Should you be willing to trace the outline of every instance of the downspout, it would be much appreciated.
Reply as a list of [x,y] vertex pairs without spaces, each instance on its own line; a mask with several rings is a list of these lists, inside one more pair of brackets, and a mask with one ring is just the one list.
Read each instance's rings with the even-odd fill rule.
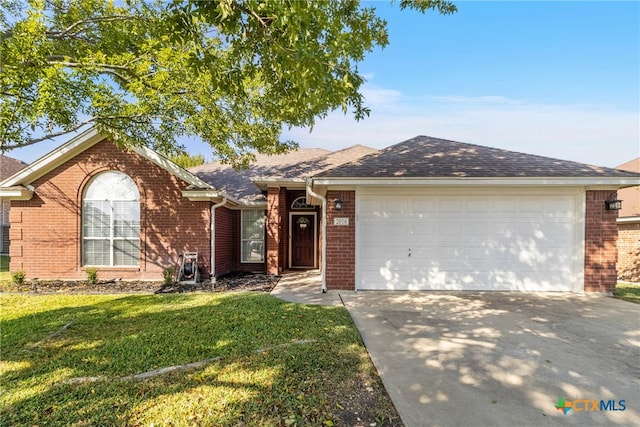
[[227,203],[227,197],[223,197],[222,201],[216,204],[212,205],[210,210],[211,212],[210,230],[211,232],[211,241],[210,270],[210,276],[212,285],[212,289],[215,285],[216,280],[215,269],[215,251],[215,210],[220,207],[221,207]]
[[321,228],[321,243],[322,247],[321,254],[321,287],[322,293],[327,293],[326,280],[326,216],[327,202],[325,197],[317,193],[312,190],[312,179],[307,177],[306,184],[306,192],[310,195],[319,199],[322,201]]

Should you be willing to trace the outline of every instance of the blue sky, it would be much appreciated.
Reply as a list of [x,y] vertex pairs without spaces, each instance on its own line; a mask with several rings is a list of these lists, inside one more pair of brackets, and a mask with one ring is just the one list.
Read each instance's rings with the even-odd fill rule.
[[[326,119],[317,122],[311,134],[306,128],[286,131],[282,137],[297,140],[302,147],[320,147],[333,150],[359,143],[380,149],[418,135],[426,135],[611,167],[640,156],[640,2],[586,2],[454,1],[459,10],[455,15],[444,16],[431,12],[424,15],[382,2],[369,2],[388,23],[390,46],[372,52],[358,67],[368,80],[363,89],[372,112],[369,118],[357,123],[340,112],[330,113]],[[31,162],[57,145],[44,143],[7,154]],[[211,158],[210,150],[203,143],[188,142],[189,149]]]
[[357,142],[379,148],[396,143],[420,134],[606,166],[616,166],[640,155],[640,2],[465,2],[456,2],[459,12],[450,16],[403,11],[382,2],[370,2],[388,22],[390,46],[373,52],[358,68],[369,78],[364,90],[373,111],[370,118],[357,123],[337,112],[318,124],[310,135],[306,129],[286,132],[303,146],[318,146],[334,150]]

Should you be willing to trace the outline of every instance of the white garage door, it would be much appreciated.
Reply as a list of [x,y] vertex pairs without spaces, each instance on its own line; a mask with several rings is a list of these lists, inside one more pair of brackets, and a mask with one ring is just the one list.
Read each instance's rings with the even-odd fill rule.
[[356,270],[356,289],[433,290],[498,290],[559,291],[582,290],[577,273],[581,272],[576,230],[576,195],[399,195],[391,196],[357,191]]

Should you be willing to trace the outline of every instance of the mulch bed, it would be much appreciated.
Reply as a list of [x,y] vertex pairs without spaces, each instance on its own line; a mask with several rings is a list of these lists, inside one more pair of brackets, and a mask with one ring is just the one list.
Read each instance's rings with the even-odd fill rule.
[[94,284],[90,284],[86,281],[41,280],[27,281],[21,285],[13,285],[4,291],[26,293],[96,293],[100,294],[123,293],[172,293],[195,292],[219,292],[242,291],[270,292],[278,282],[279,276],[256,273],[234,273],[220,277],[213,285],[209,280],[195,285],[177,284],[165,285],[161,282],[153,281],[99,280]]
[[184,284],[179,284],[163,285],[154,293],[194,292],[192,291],[213,292],[246,291],[270,292],[275,287],[281,277],[258,273],[231,273],[217,279],[215,283],[208,281],[194,285]]

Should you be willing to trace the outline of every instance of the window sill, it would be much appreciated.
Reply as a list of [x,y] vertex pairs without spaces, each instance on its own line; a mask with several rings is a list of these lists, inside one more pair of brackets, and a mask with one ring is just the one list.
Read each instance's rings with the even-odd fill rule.
[[95,268],[101,271],[129,271],[127,272],[134,271],[141,271],[140,267],[138,266],[123,266],[119,267],[115,266],[82,266],[80,270],[85,271],[92,268]]

